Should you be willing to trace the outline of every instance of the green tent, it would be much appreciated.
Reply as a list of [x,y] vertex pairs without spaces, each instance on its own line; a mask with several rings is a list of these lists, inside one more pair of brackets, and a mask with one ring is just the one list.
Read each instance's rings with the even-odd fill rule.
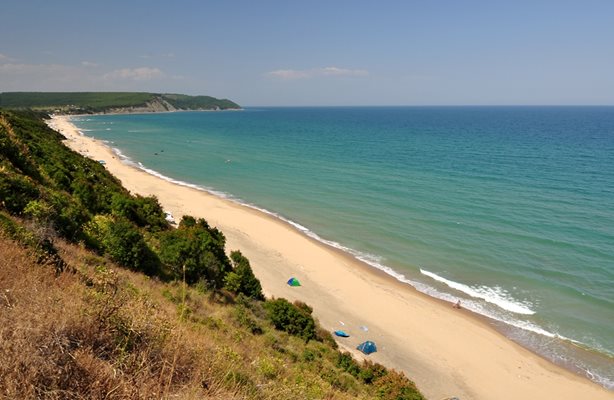
[[288,285],[295,287],[301,286],[300,282],[296,278],[292,277],[287,281]]

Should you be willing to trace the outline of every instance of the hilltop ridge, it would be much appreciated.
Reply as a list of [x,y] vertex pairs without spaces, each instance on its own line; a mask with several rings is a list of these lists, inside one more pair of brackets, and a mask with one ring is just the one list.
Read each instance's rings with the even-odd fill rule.
[[223,110],[240,110],[241,106],[230,100],[217,98],[209,96],[192,96],[180,94],[137,92],[5,92],[0,94],[0,107],[14,109],[30,109],[49,112],[59,112],[67,114],[116,113],[168,112],[173,111],[202,110],[212,111]]

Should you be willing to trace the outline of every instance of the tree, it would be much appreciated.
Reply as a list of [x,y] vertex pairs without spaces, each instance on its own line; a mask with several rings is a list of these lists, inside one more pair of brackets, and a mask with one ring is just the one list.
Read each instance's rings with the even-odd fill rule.
[[296,306],[281,297],[280,299],[268,301],[263,305],[267,311],[269,319],[277,329],[285,331],[289,334],[303,338],[306,341],[316,338],[315,322],[312,316],[304,309]]
[[126,219],[103,215],[97,215],[85,226],[85,232],[89,237],[91,242],[118,263],[129,268],[151,274],[159,272],[159,259],[151,250],[147,245],[140,231],[131,222]]
[[251,268],[249,261],[239,250],[231,252],[230,256],[233,266],[233,271],[229,272],[225,277],[225,287],[229,290],[236,293],[242,293],[247,296],[257,300],[264,300],[264,297],[260,281],[256,278]]
[[152,196],[145,197],[138,195],[134,197],[120,192],[112,193],[111,202],[111,210],[114,215],[122,216],[133,222],[138,226],[147,228],[151,231],[156,231],[168,229],[168,224],[165,218],[163,210],[156,197]]
[[212,287],[219,288],[224,285],[224,277],[231,269],[230,262],[224,251],[225,238],[219,230],[210,227],[204,219],[196,220],[192,217],[184,216],[177,228],[160,234],[160,259],[171,271],[177,279],[181,279],[185,268],[185,278],[188,283],[195,283],[204,278]]

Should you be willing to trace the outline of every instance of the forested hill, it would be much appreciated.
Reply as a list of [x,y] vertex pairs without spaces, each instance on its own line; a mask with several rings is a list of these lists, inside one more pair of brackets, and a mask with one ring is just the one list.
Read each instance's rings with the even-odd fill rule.
[[143,112],[156,112],[190,110],[222,110],[241,109],[240,105],[228,99],[219,99],[208,96],[192,96],[180,94],[163,94],[140,92],[5,92],[0,94],[0,108],[25,109],[30,109],[51,112],[74,113],[120,113]]

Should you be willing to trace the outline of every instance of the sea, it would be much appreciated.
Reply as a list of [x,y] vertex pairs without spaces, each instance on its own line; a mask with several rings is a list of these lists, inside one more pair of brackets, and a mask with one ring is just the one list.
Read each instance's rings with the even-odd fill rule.
[[239,111],[80,116],[71,119],[83,134],[106,141],[124,161],[165,179],[196,188],[265,211],[291,224],[302,233],[344,251],[431,296],[450,301],[461,300],[462,306],[482,316],[504,335],[552,361],[614,390],[614,107],[252,107]]

